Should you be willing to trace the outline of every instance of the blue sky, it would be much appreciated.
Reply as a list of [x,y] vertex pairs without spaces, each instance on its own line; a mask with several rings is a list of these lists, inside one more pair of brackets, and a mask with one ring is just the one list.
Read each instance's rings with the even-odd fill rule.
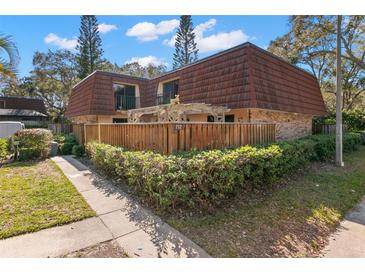
[[[179,16],[98,16],[105,58],[120,65],[133,61],[139,61],[142,65],[150,63],[167,65],[168,69],[171,69],[173,51],[173,43]],[[288,30],[287,16],[193,16],[193,18],[199,51],[199,58],[205,57],[238,44],[249,41],[263,48],[267,47],[270,41],[283,34]],[[76,44],[76,40],[79,33],[80,16],[0,16],[0,33],[11,35],[19,50],[21,60],[18,68],[20,76],[27,76],[32,69],[32,57],[35,51],[45,52],[49,49],[54,50],[61,48],[73,49]]]

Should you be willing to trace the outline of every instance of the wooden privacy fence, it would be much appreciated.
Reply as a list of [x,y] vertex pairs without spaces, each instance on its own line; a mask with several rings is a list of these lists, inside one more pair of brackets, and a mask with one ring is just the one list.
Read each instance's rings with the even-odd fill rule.
[[239,147],[247,144],[252,145],[269,143],[275,141],[275,124],[254,124],[232,123],[141,123],[135,124],[127,123],[125,124],[87,124],[74,126],[74,133],[77,137],[80,143],[95,141],[123,147],[133,150],[150,150],[159,152],[164,154],[168,154],[179,151],[187,151],[193,149],[217,149]]
[[73,124],[72,127],[73,134],[75,135],[76,139],[79,144],[84,144],[85,141],[84,136],[85,136],[84,133],[84,124]]
[[52,123],[48,124],[48,129],[52,131],[53,134],[58,134],[62,133],[67,134],[71,132],[73,132],[71,124],[61,123]]
[[[336,125],[317,124],[316,124],[314,125],[313,126],[313,134],[335,134],[336,132]],[[346,132],[347,128],[347,125],[343,125],[343,132]]]

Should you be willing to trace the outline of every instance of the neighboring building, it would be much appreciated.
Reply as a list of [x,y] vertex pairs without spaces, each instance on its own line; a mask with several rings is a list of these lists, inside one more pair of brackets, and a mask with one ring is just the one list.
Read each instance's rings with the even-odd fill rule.
[[0,95],[0,121],[19,121],[25,124],[25,126],[32,127],[42,126],[46,126],[48,118],[45,106],[43,100],[39,99],[24,97],[19,97],[11,96],[1,97]]
[[[140,111],[135,109],[139,109],[146,114],[139,120],[145,122],[156,121],[156,105],[168,104],[177,94],[181,104],[204,103],[228,108],[225,114],[225,122],[245,122],[249,123],[270,122],[277,122],[277,139],[285,139],[299,137],[311,134],[313,116],[326,114],[326,110],[317,79],[311,74],[250,43],[245,43],[183,67],[166,73],[161,76],[151,79],[140,78],[108,72],[96,71],[77,84],[72,90],[66,115],[77,123],[91,122],[112,123],[127,122],[130,113]],[[208,109],[207,113],[187,113],[183,120],[195,122],[215,121]]]

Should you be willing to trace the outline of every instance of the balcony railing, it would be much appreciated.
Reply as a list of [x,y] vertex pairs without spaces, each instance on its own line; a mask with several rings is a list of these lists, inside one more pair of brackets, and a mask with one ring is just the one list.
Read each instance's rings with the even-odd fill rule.
[[164,100],[163,96],[157,96],[156,101],[156,105],[160,105],[164,104]]
[[175,96],[175,93],[171,99],[169,96],[164,96],[160,95],[156,97],[156,105],[169,104],[170,104],[172,98],[175,98],[177,94]]
[[125,110],[134,109],[137,107],[139,107],[139,97],[117,95],[116,98],[116,110]]

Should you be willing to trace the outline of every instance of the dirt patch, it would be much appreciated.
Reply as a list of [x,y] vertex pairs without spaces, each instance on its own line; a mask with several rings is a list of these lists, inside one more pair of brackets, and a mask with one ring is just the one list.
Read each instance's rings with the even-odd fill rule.
[[62,258],[127,258],[128,256],[126,252],[113,240],[105,242],[93,246],[76,251],[62,256]]

